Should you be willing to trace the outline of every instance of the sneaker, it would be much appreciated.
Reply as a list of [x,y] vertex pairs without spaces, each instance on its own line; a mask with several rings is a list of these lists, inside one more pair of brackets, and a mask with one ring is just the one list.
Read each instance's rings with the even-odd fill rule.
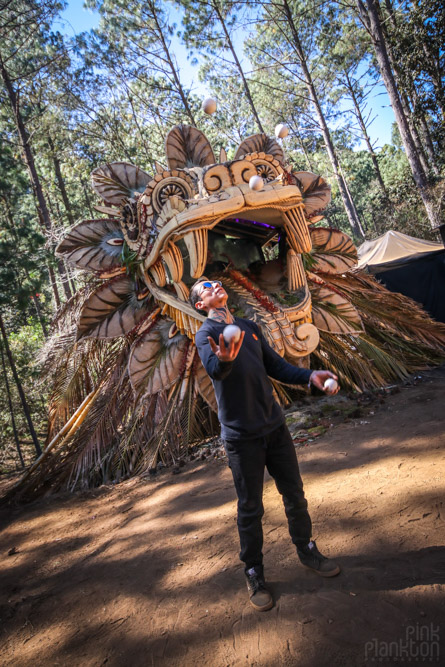
[[337,563],[321,554],[318,549],[315,542],[311,540],[305,548],[297,548],[297,552],[301,562],[306,567],[314,571],[319,575],[325,577],[332,577],[338,575],[340,572],[340,567]]
[[271,609],[274,603],[272,596],[268,589],[266,587],[262,566],[257,566],[246,571],[247,586],[251,605],[258,611],[265,611]]

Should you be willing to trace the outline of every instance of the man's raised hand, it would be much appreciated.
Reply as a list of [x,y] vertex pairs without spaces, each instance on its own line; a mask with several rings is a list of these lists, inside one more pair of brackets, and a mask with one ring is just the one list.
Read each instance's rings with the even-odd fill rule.
[[220,334],[219,339],[219,345],[216,344],[212,337],[208,336],[208,340],[212,351],[219,360],[223,362],[230,362],[234,360],[237,356],[244,339],[245,333],[246,332],[242,331],[239,340],[235,343],[233,339],[230,343],[226,344],[223,334]]

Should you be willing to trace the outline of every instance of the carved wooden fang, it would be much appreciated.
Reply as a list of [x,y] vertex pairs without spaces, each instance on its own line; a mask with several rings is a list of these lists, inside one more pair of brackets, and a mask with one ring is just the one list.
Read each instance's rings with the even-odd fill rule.
[[[189,291],[186,285],[181,281],[178,282],[173,284],[176,291],[178,297],[183,301],[187,302],[188,300],[189,295]],[[181,327],[179,322],[178,328],[182,328]]]
[[287,253],[287,263],[288,285],[289,291],[295,291],[304,287],[307,283],[302,260],[300,255],[296,253],[294,249],[289,249]]
[[284,213],[285,227],[289,244],[296,253],[309,252],[312,248],[312,243],[308,227],[301,209],[299,208],[295,208]]
[[150,267],[149,272],[155,282],[157,286],[162,287],[167,283],[167,277],[166,272],[163,264],[161,260],[158,260],[154,265]]
[[202,229],[187,233],[183,238],[189,253],[190,265],[190,277],[199,278],[203,273],[207,261],[208,239],[208,233],[207,229]]
[[161,254],[162,258],[166,265],[169,271],[171,278],[174,283],[178,282],[182,279],[184,268],[183,260],[182,255],[178,247],[174,243],[169,243],[166,250]]

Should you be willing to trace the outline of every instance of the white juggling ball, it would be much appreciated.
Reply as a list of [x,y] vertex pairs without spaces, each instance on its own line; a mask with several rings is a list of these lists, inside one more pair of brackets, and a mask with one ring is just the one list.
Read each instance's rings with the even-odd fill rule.
[[255,175],[250,178],[249,182],[249,186],[251,190],[257,191],[262,189],[264,185],[264,182],[262,177],[258,175]]
[[202,109],[206,114],[211,115],[216,111],[217,107],[217,103],[215,99],[211,98],[206,98],[202,103]]
[[241,329],[237,325],[231,324],[225,327],[223,331],[223,336],[226,343],[229,344],[233,341],[235,344],[239,341],[241,334]]
[[275,136],[278,138],[284,138],[288,136],[289,132],[289,128],[284,124],[278,124],[275,128]]
[[330,378],[325,381],[324,385],[324,389],[327,394],[331,394],[335,392],[338,388],[338,384],[336,380],[332,378]]

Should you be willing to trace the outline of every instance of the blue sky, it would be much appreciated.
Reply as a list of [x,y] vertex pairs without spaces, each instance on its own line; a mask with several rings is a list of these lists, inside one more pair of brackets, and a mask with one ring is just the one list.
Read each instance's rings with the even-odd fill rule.
[[[373,100],[370,96],[369,103],[372,107],[375,119],[369,128],[371,139],[377,150],[386,143],[391,143],[391,128],[394,121],[394,115],[384,86],[382,84],[373,90]],[[69,0],[67,8],[62,13],[58,28],[62,32],[69,36],[73,36],[83,31],[87,31],[97,26],[99,21],[98,14],[83,7],[83,0]],[[187,57],[187,51],[176,37],[173,42],[175,54],[180,65],[181,79],[187,86],[191,86],[194,93],[207,97],[207,92],[204,85],[198,81],[198,67],[191,64]],[[178,15],[178,26],[181,21]]]

